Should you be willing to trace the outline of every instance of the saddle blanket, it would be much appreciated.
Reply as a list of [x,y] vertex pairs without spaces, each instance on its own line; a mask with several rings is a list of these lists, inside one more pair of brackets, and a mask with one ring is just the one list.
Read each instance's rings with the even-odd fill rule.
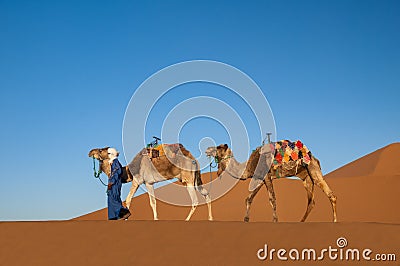
[[274,159],[272,165],[274,169],[275,169],[282,165],[291,161],[296,161],[301,160],[305,164],[310,164],[311,158],[311,153],[305,145],[299,140],[292,142],[288,140],[282,140],[270,144],[271,146],[271,150],[274,150]]

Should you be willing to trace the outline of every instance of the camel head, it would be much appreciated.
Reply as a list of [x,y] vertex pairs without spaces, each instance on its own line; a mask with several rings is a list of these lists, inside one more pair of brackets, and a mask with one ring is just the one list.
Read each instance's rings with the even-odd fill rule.
[[209,157],[215,157],[216,155],[216,147],[214,146],[210,147],[209,146],[205,152],[206,156]]
[[220,144],[219,146],[207,148],[206,152],[205,152],[207,156],[211,156],[215,158],[215,162],[218,163],[218,170],[217,174],[220,175],[226,168],[230,158],[234,156],[231,150],[228,146],[227,144]]
[[104,148],[100,148],[92,149],[87,156],[92,157],[100,161],[102,161],[108,159],[108,148],[110,147],[106,147]]
[[88,156],[96,159],[99,160],[100,164],[100,169],[108,176],[109,176],[111,172],[111,168],[109,162],[108,148],[110,147],[106,147],[104,148],[99,148],[93,149],[89,152]]
[[206,151],[205,152],[207,156],[216,158],[216,160],[217,162],[231,157],[232,156],[232,152],[229,148],[227,144],[220,144],[219,146],[213,147],[208,147]]

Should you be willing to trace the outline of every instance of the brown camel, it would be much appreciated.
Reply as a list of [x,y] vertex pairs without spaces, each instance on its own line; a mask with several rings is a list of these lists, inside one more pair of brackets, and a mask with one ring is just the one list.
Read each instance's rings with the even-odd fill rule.
[[[194,156],[180,144],[163,144],[160,155],[154,159],[149,154],[146,148],[142,149],[127,166],[123,167],[123,172],[121,178],[123,183],[132,182],[131,188],[126,200],[126,206],[129,208],[132,199],[139,186],[144,183],[147,189],[153,213],[154,220],[158,220],[153,184],[159,182],[171,179],[176,177],[180,182],[186,186],[192,202],[192,207],[185,221],[190,220],[198,204],[198,200],[195,189],[197,189],[205,198],[208,208],[208,219],[213,220],[211,208],[211,199],[207,190],[203,187],[198,163]],[[110,165],[108,159],[107,147],[103,148],[93,149],[89,152],[89,157],[92,157],[100,161],[100,170],[110,177]]]
[[[277,163],[276,159],[277,151],[272,144],[267,144],[253,151],[248,161],[243,163],[237,162],[233,155],[233,153],[227,144],[222,144],[216,147],[209,147],[206,151],[207,156],[213,156],[218,164],[218,177],[224,172],[237,179],[244,180],[251,178],[249,189],[249,196],[245,199],[246,207],[246,213],[244,219],[245,223],[249,221],[249,217],[251,204],[255,196],[264,184],[269,194],[269,201],[273,210],[273,221],[277,223],[278,219],[276,212],[276,199],[272,182],[275,178],[296,176],[301,179],[307,192],[308,199],[308,203],[306,211],[301,221],[304,222],[315,204],[314,199],[314,184],[320,187],[330,200],[333,212],[333,221],[337,222],[336,205],[336,197],[324,179],[321,170],[319,160],[315,157],[307,149],[307,159],[306,164],[301,158],[297,158],[297,155],[293,154],[294,161],[291,156],[284,158],[288,161]],[[285,142],[293,144],[291,141],[283,141]]]

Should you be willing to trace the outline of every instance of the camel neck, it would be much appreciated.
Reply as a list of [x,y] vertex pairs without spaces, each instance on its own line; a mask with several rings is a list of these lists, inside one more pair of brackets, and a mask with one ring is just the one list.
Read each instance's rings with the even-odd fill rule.
[[240,163],[233,157],[232,156],[229,160],[228,162],[227,160],[228,165],[225,170],[229,175],[236,179],[245,180],[245,178],[242,178],[243,173],[247,162],[241,163]]

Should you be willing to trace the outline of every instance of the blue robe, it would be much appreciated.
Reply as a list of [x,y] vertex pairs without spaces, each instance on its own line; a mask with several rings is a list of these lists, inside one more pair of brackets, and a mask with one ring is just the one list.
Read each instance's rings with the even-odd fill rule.
[[118,219],[119,217],[120,212],[122,208],[121,193],[122,182],[121,179],[122,169],[121,165],[118,160],[119,159],[114,159],[112,164],[111,167],[111,176],[109,177],[108,184],[112,184],[111,190],[107,190],[108,200],[108,219],[111,220]]

